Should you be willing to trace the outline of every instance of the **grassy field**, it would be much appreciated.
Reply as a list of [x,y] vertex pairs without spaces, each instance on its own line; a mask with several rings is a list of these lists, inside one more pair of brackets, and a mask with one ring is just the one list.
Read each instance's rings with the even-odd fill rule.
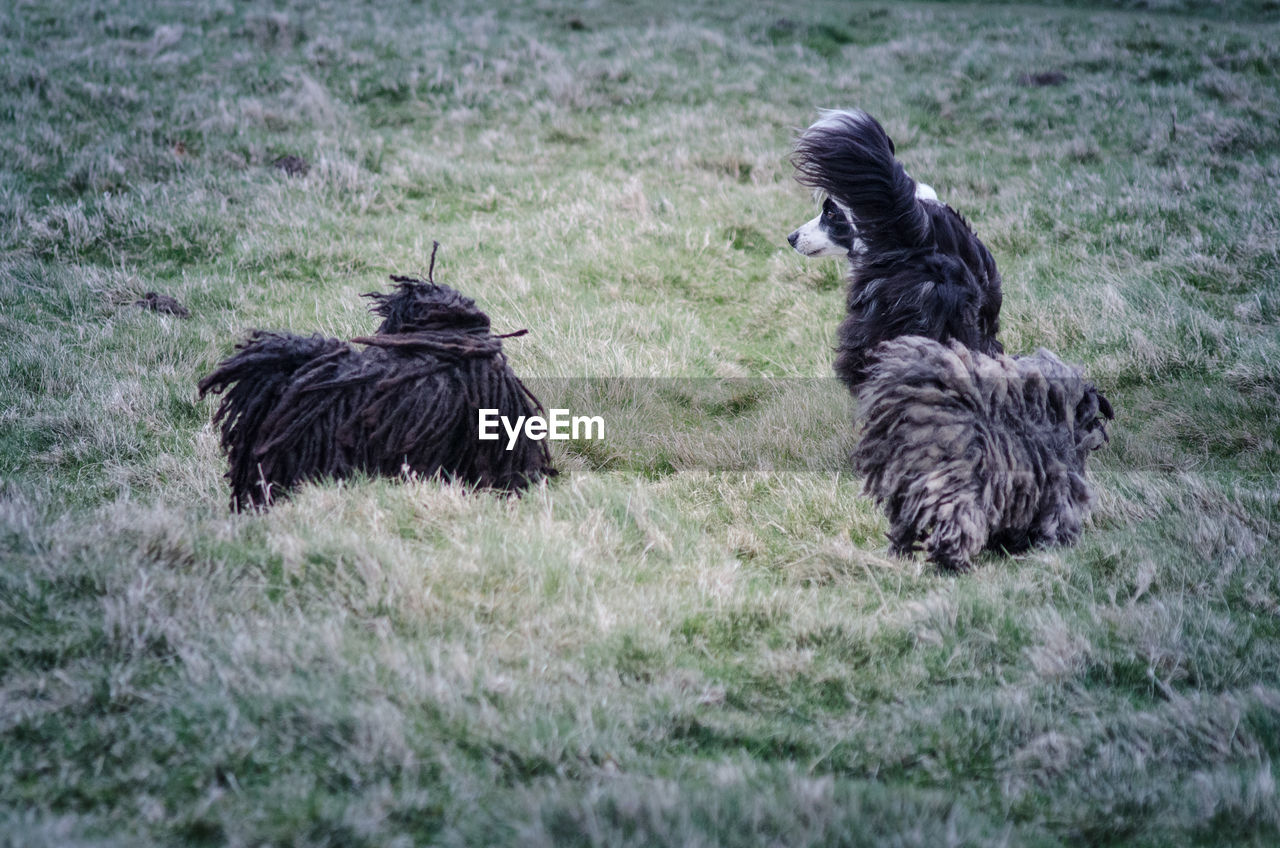
[[[1061,845],[1276,844],[1280,830],[1280,382],[1280,10],[1272,3],[1077,3],[1057,8],[959,4],[516,3],[486,11],[471,3],[17,2],[0,22],[0,845]],[[826,106],[863,106],[884,120],[908,169],[964,214],[993,251],[1006,281],[1002,339],[1016,353],[1043,346],[1082,364],[1118,407],[1112,442],[1090,464],[1100,501],[1078,547],[983,559],[959,579],[886,554],[885,523],[847,467],[849,401],[827,378],[843,299],[840,263],[803,261],[784,236],[814,211],[785,158],[795,131]],[[196,401],[195,385],[250,327],[357,336],[374,327],[358,293],[385,287],[387,274],[425,271],[433,239],[443,243],[435,277],[475,297],[500,330],[532,329],[505,344],[518,374],[544,378],[773,378],[789,390],[745,403],[687,402],[652,449],[647,425],[616,416],[606,442],[555,448],[560,477],[513,501],[431,482],[370,480],[314,486],[265,515],[230,515],[210,401]],[[146,290],[167,291],[192,309],[187,321],[131,307]],[[305,178],[271,168],[286,153],[312,163]]]

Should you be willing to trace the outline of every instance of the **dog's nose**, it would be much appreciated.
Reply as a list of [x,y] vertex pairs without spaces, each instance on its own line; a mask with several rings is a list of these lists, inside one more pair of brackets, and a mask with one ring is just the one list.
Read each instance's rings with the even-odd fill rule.
[[798,231],[793,231],[787,238],[790,245],[794,248],[798,240],[799,235]]

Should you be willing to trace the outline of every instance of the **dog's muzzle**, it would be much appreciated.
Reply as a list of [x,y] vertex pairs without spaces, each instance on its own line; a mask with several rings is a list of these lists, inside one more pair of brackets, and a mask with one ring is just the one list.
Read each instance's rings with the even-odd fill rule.
[[790,233],[787,239],[791,247],[795,248],[799,237],[799,231],[797,230]]

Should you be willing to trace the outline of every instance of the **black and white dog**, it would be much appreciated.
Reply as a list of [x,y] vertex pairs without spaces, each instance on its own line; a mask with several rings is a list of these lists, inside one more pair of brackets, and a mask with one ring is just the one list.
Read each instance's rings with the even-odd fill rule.
[[798,181],[823,195],[822,213],[790,234],[788,242],[806,257],[846,255],[850,265],[847,314],[838,331],[836,373],[852,390],[866,377],[867,354],[881,341],[906,335],[922,336],[940,342],[956,341],[985,355],[1003,352],[997,337],[1002,283],[991,254],[956,211],[939,201],[932,187],[915,182],[895,158],[895,146],[878,121],[862,110],[829,111],[799,136],[792,158]]

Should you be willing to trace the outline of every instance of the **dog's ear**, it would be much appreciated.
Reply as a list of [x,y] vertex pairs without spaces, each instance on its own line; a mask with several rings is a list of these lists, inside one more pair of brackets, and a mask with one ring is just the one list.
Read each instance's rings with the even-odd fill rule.
[[1108,421],[1114,420],[1114,410],[1107,397],[1094,386],[1086,383],[1084,394],[1077,406],[1076,419],[1078,423],[1085,423],[1085,418],[1090,419],[1089,424],[1099,416]]
[[1102,415],[1108,420],[1114,420],[1115,417],[1113,408],[1106,396],[1099,392],[1098,393],[1099,408]]
[[1106,423],[1114,418],[1114,412],[1107,398],[1091,384],[1084,383],[1083,392],[1075,408],[1076,449],[1082,451],[1091,451],[1096,450],[1109,443],[1110,437]]

